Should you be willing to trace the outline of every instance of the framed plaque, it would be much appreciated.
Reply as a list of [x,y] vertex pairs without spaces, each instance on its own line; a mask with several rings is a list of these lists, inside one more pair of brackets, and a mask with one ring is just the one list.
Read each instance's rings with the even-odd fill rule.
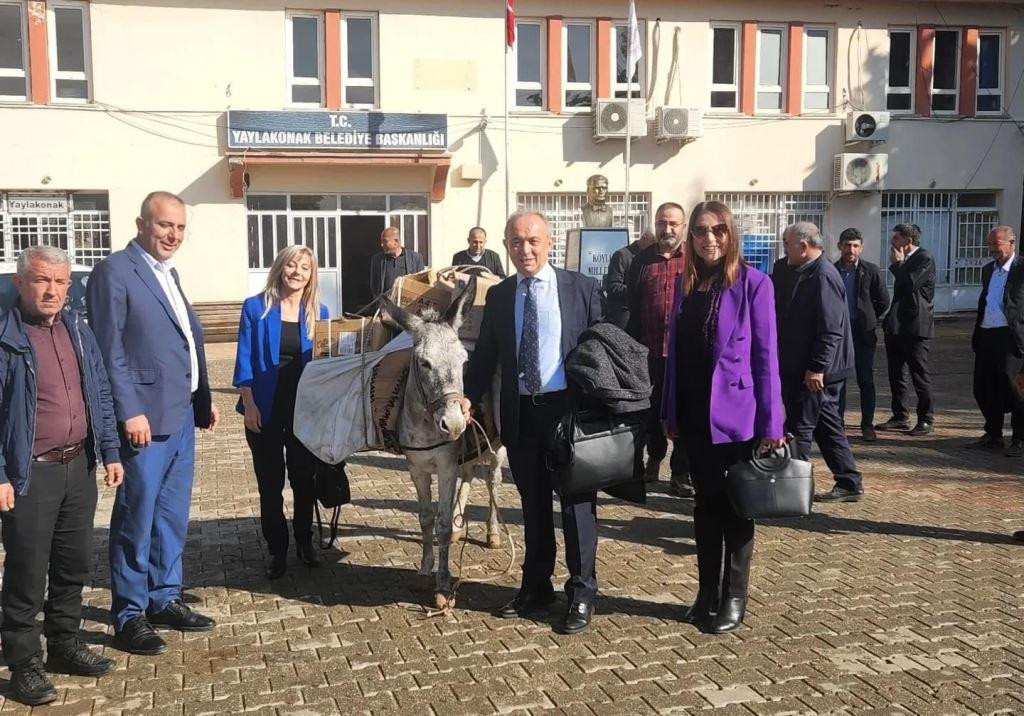
[[630,240],[628,228],[581,228],[569,230],[567,238],[565,269],[577,271],[601,281],[607,271],[612,254],[616,251],[628,245]]

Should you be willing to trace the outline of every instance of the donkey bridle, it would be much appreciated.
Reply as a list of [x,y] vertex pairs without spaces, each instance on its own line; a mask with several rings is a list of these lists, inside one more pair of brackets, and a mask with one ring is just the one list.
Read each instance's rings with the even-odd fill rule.
[[[460,402],[465,396],[460,392],[447,392],[431,401],[426,394],[421,380],[418,363],[413,356],[411,370],[409,378],[413,380],[416,385],[422,400],[431,416],[444,405],[451,402]],[[403,451],[429,451],[453,442],[449,439],[427,447],[417,447],[398,444]]]

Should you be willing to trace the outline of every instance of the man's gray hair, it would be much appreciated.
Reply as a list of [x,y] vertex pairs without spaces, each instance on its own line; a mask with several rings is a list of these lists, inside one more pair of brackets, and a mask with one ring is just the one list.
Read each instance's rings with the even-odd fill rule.
[[542,212],[536,210],[522,209],[513,213],[507,220],[504,231],[504,236],[506,240],[511,240],[511,233],[514,223],[519,220],[528,217],[537,217],[542,221],[550,237],[550,223],[548,219]]
[[70,258],[66,252],[59,247],[44,245],[34,245],[22,250],[17,259],[17,275],[22,276],[27,275],[30,264],[35,261],[43,262],[49,265],[66,265],[70,266],[71,262]]
[[817,226],[811,222],[797,222],[787,227],[784,232],[784,236],[792,236],[798,240],[806,243],[810,246],[817,248],[824,248],[823,239]]

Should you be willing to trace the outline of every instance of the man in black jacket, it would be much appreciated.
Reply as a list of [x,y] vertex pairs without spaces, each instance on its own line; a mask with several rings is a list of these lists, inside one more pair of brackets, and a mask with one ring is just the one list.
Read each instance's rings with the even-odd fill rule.
[[795,453],[802,459],[809,459],[812,439],[817,443],[823,458],[834,476],[835,484],[831,491],[815,495],[815,500],[825,502],[855,502],[863,498],[862,474],[857,470],[839,411],[840,393],[846,380],[855,374],[853,342],[842,279],[834,266],[822,257],[823,243],[817,227],[810,222],[800,222],[787,227],[783,237],[786,255],[795,273],[791,295],[783,301],[784,311],[777,316],[779,327],[779,362],[786,416],[786,431],[795,437]]
[[424,260],[416,251],[402,247],[400,230],[392,226],[384,229],[381,234],[380,243],[382,251],[371,256],[371,290],[374,297],[388,293],[398,277],[421,272],[425,267]]
[[604,290],[607,300],[607,310],[606,321],[626,330],[630,316],[629,307],[630,287],[627,280],[633,259],[641,252],[656,241],[656,235],[653,227],[648,227],[643,232],[640,238],[615,252],[611,257],[608,269],[603,281]]
[[982,290],[979,300],[972,344],[975,354],[974,377],[974,395],[985,420],[985,435],[969,446],[974,448],[1002,450],[1004,446],[1003,435],[1004,413],[1011,412],[1012,441],[1005,453],[1008,457],[1024,456],[1024,398],[1017,393],[1012,384],[1024,364],[1024,259],[1015,254],[1016,234],[1010,226],[998,226],[987,235],[987,246],[993,261],[984,266],[982,273]]
[[501,259],[496,252],[485,248],[487,240],[486,231],[481,227],[477,226],[470,229],[467,239],[468,249],[460,251],[454,254],[451,262],[451,266],[470,266],[479,265],[483,266],[500,278],[505,278],[506,276]]
[[[877,340],[876,327],[888,308],[889,295],[878,266],[860,258],[863,247],[863,238],[859,230],[851,227],[840,233],[839,248],[842,257],[835,264],[843,280],[853,337],[857,385],[860,393],[861,421],[861,433],[865,442],[873,442],[877,439],[873,423],[876,403],[876,396],[873,373],[874,357]],[[845,383],[840,398],[840,415],[845,417],[846,397]]]
[[[892,400],[892,416],[885,422],[875,426],[877,430],[894,431],[909,431],[909,435],[924,436],[933,432],[933,410],[930,375],[928,361],[930,342],[934,335],[933,307],[936,271],[934,260],[930,253],[920,247],[920,228],[914,224],[899,224],[894,227],[890,243],[890,271],[894,277],[892,305],[883,322]],[[904,371],[905,365],[908,369],[917,395],[917,424],[910,430],[907,380]]]

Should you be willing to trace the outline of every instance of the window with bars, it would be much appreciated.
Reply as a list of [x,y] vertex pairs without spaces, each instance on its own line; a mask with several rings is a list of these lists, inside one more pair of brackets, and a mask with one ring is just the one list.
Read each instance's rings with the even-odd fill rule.
[[745,260],[765,273],[770,273],[774,261],[781,256],[781,239],[783,230],[791,224],[803,221],[814,223],[823,232],[828,199],[824,193],[708,193],[705,198],[726,204],[733,212],[741,238],[741,251]]
[[34,194],[0,193],[0,260],[13,262],[24,248],[35,245],[47,245],[59,247],[68,253],[73,263],[92,267],[111,252],[109,206],[107,193],[72,192],[56,194]]
[[894,226],[900,223],[913,223],[921,228],[921,245],[931,253],[936,263],[936,285],[972,286],[981,284],[981,269],[989,260],[986,244],[986,236],[999,222],[995,192],[952,193],[948,192],[882,192],[881,226],[883,242],[887,242]]
[[[554,266],[563,267],[565,263],[566,241],[569,230],[581,227],[583,206],[587,201],[586,193],[517,193],[517,205],[520,210],[529,210],[542,212],[548,219],[552,238],[552,248],[549,259]],[[630,229],[631,240],[637,240],[650,221],[650,193],[630,192]],[[626,226],[625,195],[621,192],[608,194],[608,206],[613,210],[613,226]]]

